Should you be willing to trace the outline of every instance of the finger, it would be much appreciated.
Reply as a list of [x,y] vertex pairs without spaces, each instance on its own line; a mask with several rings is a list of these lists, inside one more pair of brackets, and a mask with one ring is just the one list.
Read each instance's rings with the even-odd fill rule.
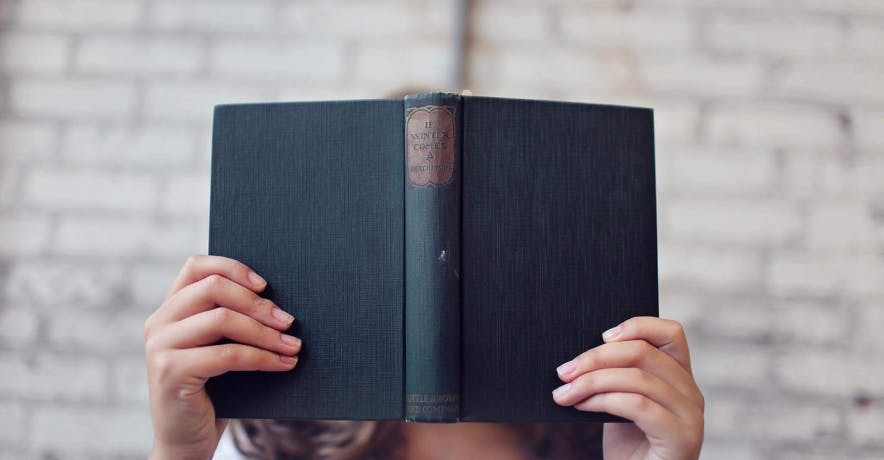
[[229,343],[217,345],[168,351],[158,353],[150,353],[148,360],[148,364],[152,378],[166,383],[165,387],[173,389],[178,388],[171,382],[186,382],[190,379],[196,379],[202,382],[210,378],[232,371],[286,371],[292,369],[296,364],[299,357],[283,355],[244,344]]
[[160,330],[147,341],[146,348],[151,351],[172,348],[183,349],[213,344],[223,338],[227,338],[237,342],[292,356],[300,350],[301,340],[266,326],[246,315],[226,308],[221,307],[199,313],[168,325]]
[[614,368],[610,369],[602,369],[582,374],[570,382],[555,389],[552,394],[553,398],[557,404],[564,406],[573,406],[596,394],[605,393],[634,393],[643,395],[680,417],[689,417],[698,410],[691,400],[655,375],[638,368]]
[[257,292],[261,291],[266,287],[267,283],[263,278],[246,265],[234,259],[220,256],[204,255],[192,255],[187,259],[168,292],[166,298],[168,298],[181,289],[212,274],[218,274]]
[[678,430],[680,425],[677,417],[659,404],[640,394],[623,392],[597,394],[575,405],[576,409],[583,411],[598,412],[604,412],[630,420],[651,439],[671,439],[673,430]]
[[270,300],[260,297],[254,292],[220,275],[214,274],[186,286],[165,301],[149,319],[146,328],[164,325],[219,306],[225,307],[249,316],[268,326],[283,330],[290,326],[294,318],[289,314],[279,308]]
[[561,380],[568,383],[580,375],[593,371],[606,368],[628,368],[633,367],[640,368],[656,376],[693,400],[699,402],[699,391],[691,375],[673,358],[642,339],[630,341],[607,343],[584,352],[572,360],[558,367],[557,371]]
[[685,368],[688,372],[692,372],[691,368],[689,350],[685,333],[682,325],[676,321],[654,317],[633,317],[603,333],[603,340],[607,343],[618,341],[636,340],[640,339],[648,342],[671,356]]

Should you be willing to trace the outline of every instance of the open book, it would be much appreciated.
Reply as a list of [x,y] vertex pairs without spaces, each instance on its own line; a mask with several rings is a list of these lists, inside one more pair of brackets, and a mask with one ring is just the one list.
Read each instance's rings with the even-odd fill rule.
[[554,369],[560,364],[601,343],[601,332],[630,317],[658,314],[653,116],[650,109],[577,103],[464,96],[447,93],[426,93],[399,99],[220,105],[215,108],[212,166],[209,253],[243,260],[269,281],[265,295],[296,317],[291,333],[304,339],[298,364],[290,373],[233,372],[209,380],[207,387],[220,418],[258,418],[540,422],[609,421],[615,418],[555,405],[550,392],[561,384]]

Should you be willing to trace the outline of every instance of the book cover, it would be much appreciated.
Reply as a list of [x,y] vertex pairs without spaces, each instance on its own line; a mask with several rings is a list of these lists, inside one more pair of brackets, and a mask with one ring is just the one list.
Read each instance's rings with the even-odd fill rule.
[[285,373],[233,372],[209,380],[207,387],[219,417],[364,420],[554,422],[609,421],[614,417],[557,406],[549,393],[560,384],[555,367],[601,342],[601,332],[632,316],[658,314],[653,115],[650,109],[577,103],[425,93],[401,99],[219,105],[214,111],[209,253],[243,260],[269,281],[265,295],[297,318],[291,332],[304,340],[297,368]]

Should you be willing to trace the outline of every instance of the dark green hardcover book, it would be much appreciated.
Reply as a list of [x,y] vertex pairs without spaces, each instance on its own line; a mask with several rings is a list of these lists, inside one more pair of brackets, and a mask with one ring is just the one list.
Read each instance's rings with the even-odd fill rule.
[[616,417],[556,406],[549,393],[560,384],[555,367],[601,342],[601,332],[632,316],[658,314],[653,112],[644,108],[426,93],[395,100],[371,100],[222,105],[215,108],[213,143],[209,253],[241,259],[268,280],[267,296],[297,318],[291,332],[304,340],[297,368],[285,373],[233,372],[209,380],[207,387],[219,417],[363,420],[545,422],[616,421]]

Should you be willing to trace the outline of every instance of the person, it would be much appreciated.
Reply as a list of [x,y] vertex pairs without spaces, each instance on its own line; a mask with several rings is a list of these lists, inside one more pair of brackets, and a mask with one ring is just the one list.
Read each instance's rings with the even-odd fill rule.
[[[582,353],[556,368],[562,383],[550,396],[558,404],[582,411],[603,411],[626,418],[632,423],[586,424],[490,424],[475,423],[439,424],[345,421],[242,421],[235,424],[234,437],[237,447],[249,458],[389,459],[400,458],[423,460],[470,458],[494,459],[591,458],[598,444],[605,460],[697,460],[703,440],[704,398],[692,375],[688,345],[682,326],[674,321],[651,317],[634,317],[603,333],[603,344]],[[228,422],[217,418],[204,386],[208,379],[226,372],[248,370],[283,372],[295,368],[301,340],[283,333],[294,319],[260,294],[268,283],[242,262],[220,256],[198,255],[188,258],[158,309],[144,322],[145,352],[154,436],[151,460],[212,458]],[[232,341],[217,343],[224,337]]]

